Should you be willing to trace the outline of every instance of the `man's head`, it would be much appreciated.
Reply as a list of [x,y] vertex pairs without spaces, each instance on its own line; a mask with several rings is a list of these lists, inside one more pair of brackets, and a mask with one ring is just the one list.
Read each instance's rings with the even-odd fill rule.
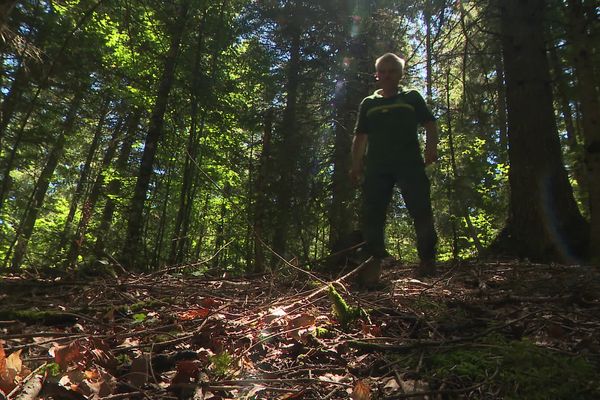
[[375,63],[376,73],[376,78],[383,89],[392,89],[398,86],[399,80],[403,75],[405,60],[393,53],[387,53],[376,59]]
[[405,60],[393,53],[386,53],[376,59],[375,64],[375,68],[378,75],[380,71],[388,70],[394,70],[399,72],[399,77],[402,77],[404,69],[405,64]]

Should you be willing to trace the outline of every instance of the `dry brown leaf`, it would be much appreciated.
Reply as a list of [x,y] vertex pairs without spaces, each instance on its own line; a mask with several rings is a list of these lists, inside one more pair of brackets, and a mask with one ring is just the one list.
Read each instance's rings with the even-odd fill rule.
[[356,383],[356,384],[352,392],[351,397],[354,400],[370,400],[371,398],[371,390],[368,384],[365,380],[361,380]]
[[0,390],[8,394],[17,384],[16,378],[20,375],[23,369],[23,365],[20,356],[22,350],[19,350],[6,357],[3,347],[3,342],[0,342]]
[[386,383],[384,386],[384,390],[387,389],[391,390],[392,391],[396,391],[400,389],[400,386],[397,381],[396,378],[390,378]]
[[183,361],[179,361],[176,366],[176,374],[173,378],[171,382],[171,388],[175,387],[182,384],[187,383],[196,379],[201,371],[202,364],[196,360],[185,360]]
[[177,314],[178,319],[183,320],[188,320],[203,319],[207,317],[210,313],[210,311],[208,308],[200,307],[201,308],[191,309]]
[[149,363],[150,361],[148,355],[142,354],[132,360],[131,371],[126,376],[127,381],[133,386],[137,388],[140,388],[149,381]]
[[300,329],[301,329],[310,327],[314,325],[316,321],[315,317],[306,313],[304,313],[292,319],[288,323],[287,328],[289,336],[297,340],[301,339]]
[[316,320],[314,316],[306,313],[303,313],[289,321],[288,326],[289,329],[305,328],[314,325]]
[[372,324],[369,324],[363,321],[361,321],[361,329],[364,334],[367,335],[375,337],[381,337],[382,335],[382,330],[380,326]]
[[49,351],[50,355],[54,357],[55,361],[61,368],[61,369],[66,370],[69,364],[73,364],[82,361],[84,357],[81,346],[77,340],[67,345],[56,345],[52,347]]
[[207,298],[202,299],[201,304],[203,307],[210,308],[216,308],[221,305],[221,301],[211,297],[207,297]]

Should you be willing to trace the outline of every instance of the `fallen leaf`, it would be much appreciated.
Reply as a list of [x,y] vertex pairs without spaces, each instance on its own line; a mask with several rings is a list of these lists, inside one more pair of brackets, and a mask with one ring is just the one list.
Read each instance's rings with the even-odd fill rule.
[[207,298],[202,299],[201,303],[203,307],[210,308],[215,308],[221,305],[221,301],[211,297],[207,297]]
[[137,388],[140,388],[148,382],[149,378],[149,363],[150,361],[148,355],[142,354],[132,360],[131,370],[125,377],[128,382],[133,386]]
[[369,324],[363,321],[362,320],[361,328],[362,332],[366,335],[374,337],[380,337],[382,336],[382,332],[381,327],[373,324]]
[[300,340],[300,329],[310,327],[314,325],[316,321],[315,317],[309,314],[304,313],[292,319],[288,322],[287,329],[289,335],[296,340]]
[[370,400],[371,398],[371,390],[369,386],[365,380],[359,380],[356,384],[352,392],[351,397],[354,400]]
[[195,309],[191,309],[187,311],[178,313],[177,315],[178,319],[183,320],[188,320],[203,319],[207,317],[210,313],[210,310],[207,308],[202,307]]
[[318,380],[326,382],[341,383],[346,377],[343,375],[334,374],[330,373],[325,374],[318,377]]
[[16,379],[22,371],[23,367],[20,355],[22,350],[19,350],[6,357],[3,347],[3,342],[0,341],[0,388],[3,392],[8,393],[17,385]]
[[267,324],[268,324],[276,320],[285,316],[287,316],[287,312],[282,308],[280,307],[276,307],[278,308],[273,308],[269,309],[269,314],[263,317],[263,321]]
[[173,378],[171,382],[171,386],[183,383],[187,383],[191,381],[196,379],[201,370],[201,364],[196,360],[184,360],[178,362],[176,366],[176,374]]
[[384,390],[387,389],[391,390],[392,391],[396,391],[400,389],[400,386],[397,381],[396,378],[390,378],[386,383],[384,386]]
[[76,363],[80,361],[84,358],[80,344],[76,341],[75,341],[67,345],[55,345],[49,350],[49,354],[54,357],[56,363],[64,370],[72,363]]

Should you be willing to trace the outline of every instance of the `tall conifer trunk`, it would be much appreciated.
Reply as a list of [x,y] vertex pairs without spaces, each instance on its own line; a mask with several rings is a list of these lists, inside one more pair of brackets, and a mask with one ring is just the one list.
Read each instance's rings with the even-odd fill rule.
[[589,199],[591,223],[591,231],[590,246],[592,259],[600,266],[600,95],[598,91],[598,78],[595,73],[593,58],[594,44],[591,39],[591,31],[597,23],[597,13],[591,5],[581,0],[569,0],[567,12],[571,29],[569,29],[570,40],[573,50],[573,58],[577,80],[577,88],[580,101],[585,152],[584,159],[586,170],[587,186],[589,193]]
[[181,6],[173,28],[170,46],[165,58],[164,67],[160,81],[155,103],[151,116],[140,167],[129,212],[127,234],[121,254],[121,259],[124,265],[130,268],[135,266],[140,260],[142,243],[143,213],[147,194],[154,167],[154,162],[160,140],[163,135],[164,116],[166,109],[169,95],[174,79],[176,62],[191,0],[185,0]]
[[584,254],[588,238],[588,226],[578,210],[562,159],[560,144],[553,109],[553,104],[548,62],[545,49],[543,15],[547,3],[543,0],[507,0],[500,3],[503,48],[506,80],[510,166],[509,179],[511,191],[507,224],[496,244],[505,244],[504,248],[518,256],[543,261],[576,262]]
[[286,90],[287,98],[281,125],[282,141],[281,150],[279,155],[280,167],[280,177],[278,185],[277,202],[277,222],[273,244],[275,251],[282,255],[285,255],[290,227],[292,201],[296,179],[295,175],[299,151],[298,144],[297,103],[300,75],[300,32],[298,28],[290,30],[291,42],[288,66]]
[[59,243],[55,251],[59,253],[64,249],[71,234],[71,226],[76,212],[79,205],[79,201],[84,193],[86,187],[89,187],[88,181],[92,166],[92,162],[96,155],[102,134],[106,117],[107,117],[109,110],[109,101],[106,100],[102,109],[98,123],[96,127],[93,139],[88,150],[88,153],[76,187],[75,191],[71,200],[71,203],[64,227],[59,239]]
[[71,134],[74,128],[76,117],[84,94],[81,89],[75,96],[71,102],[61,131],[55,140],[49,154],[45,165],[36,183],[32,197],[32,201],[27,208],[21,221],[17,233],[15,248],[12,260],[12,270],[19,270],[26,253],[29,241],[31,237],[41,208],[44,202],[48,188],[55,170],[63,153],[66,142],[66,138]]
[[[120,195],[122,184],[122,180],[119,176],[110,180],[106,188],[106,201],[102,213],[101,219],[95,233],[94,253],[99,258],[105,255],[106,238],[111,230],[112,222],[117,203],[116,198]],[[126,171],[133,144],[136,138],[136,134],[141,117],[141,110],[137,109],[128,116],[126,131],[116,162],[115,171]],[[116,151],[117,143],[117,131],[105,153],[103,161],[103,168],[107,168],[111,162]],[[103,173],[101,171],[92,189],[90,196],[90,201],[96,202],[99,196],[104,183]]]
[[[329,212],[329,247],[332,248],[337,241],[350,233],[356,220],[356,208],[354,202],[354,192],[349,177],[349,173],[351,166],[351,147],[357,107],[360,102],[368,93],[368,82],[362,77],[366,71],[371,71],[373,67],[373,61],[368,59],[367,43],[368,33],[364,32],[351,38],[344,38],[343,42],[349,42],[348,50],[341,46],[342,54],[347,54],[347,68],[336,86],[335,101],[335,136],[333,160],[332,193],[332,202]],[[349,19],[348,3],[344,1],[345,7],[342,13]],[[346,35],[350,36],[351,29],[346,29]]]

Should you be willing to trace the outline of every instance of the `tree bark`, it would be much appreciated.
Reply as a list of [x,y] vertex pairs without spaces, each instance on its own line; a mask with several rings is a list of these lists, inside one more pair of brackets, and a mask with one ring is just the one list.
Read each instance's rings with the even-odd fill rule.
[[274,115],[274,110],[271,108],[265,111],[263,118],[263,126],[262,145],[261,152],[257,174],[255,182],[255,195],[253,211],[253,233],[254,237],[253,268],[254,272],[260,273],[265,271],[265,261],[264,246],[262,242],[264,238],[265,212],[267,205],[266,191],[267,183],[267,175],[271,168],[271,144]]
[[129,207],[130,210],[128,220],[127,234],[120,258],[124,266],[128,268],[141,267],[136,265],[140,261],[143,220],[143,213],[147,194],[154,167],[154,162],[160,140],[163,135],[164,113],[165,115],[169,95],[174,79],[176,63],[179,49],[184,30],[190,4],[190,0],[185,0],[181,6],[179,13],[174,25],[169,49],[167,53],[161,78],[144,146],[141,163],[132,200]]
[[546,4],[544,0],[506,0],[500,4],[503,48],[506,80],[510,164],[509,181],[511,190],[507,223],[494,246],[496,250],[501,248],[516,256],[542,261],[578,262],[585,254],[590,229],[578,210],[562,159],[561,150],[553,109],[551,84],[544,40],[544,25],[543,14]]
[[29,240],[32,236],[35,224],[40,210],[44,202],[47,191],[54,172],[63,153],[67,137],[72,134],[75,124],[76,117],[84,94],[83,91],[78,91],[72,100],[64,122],[63,128],[56,139],[47,159],[46,163],[36,183],[33,194],[31,203],[25,212],[18,229],[16,238],[14,254],[12,260],[12,270],[17,271],[20,267],[27,250]]
[[[110,180],[107,186],[106,193],[106,202],[104,206],[101,219],[95,234],[94,254],[99,258],[105,255],[105,237],[110,233],[114,213],[116,208],[116,203],[115,198],[120,195],[122,184],[122,178],[117,177]],[[141,117],[141,111],[138,109],[131,114],[128,119],[126,131],[115,166],[115,171],[126,172],[133,144],[136,138],[136,134]],[[116,137],[113,137],[113,146],[109,146],[105,154],[102,167],[107,168],[111,161],[116,150]],[[91,192],[90,198],[97,200],[100,194],[100,190],[103,186],[104,178],[101,172]]]
[[92,162],[96,155],[102,134],[106,117],[108,114],[109,102],[107,99],[103,106],[99,120],[95,130],[93,139],[88,150],[87,156],[72,198],[68,214],[64,226],[63,231],[60,236],[59,243],[56,249],[56,253],[60,253],[65,247],[71,234],[71,226],[80,200],[86,187],[89,187],[88,180]]
[[21,99],[24,88],[25,88],[29,78],[25,67],[21,61],[18,67],[12,84],[8,93],[4,96],[0,113],[0,148],[2,148],[2,142],[6,134],[6,130],[14,114],[16,106]]
[[16,0],[4,0],[0,6],[0,36],[2,36],[3,31],[7,28],[9,16],[13,9],[16,5],[18,1]]
[[367,35],[363,34],[348,39],[349,43],[348,49],[342,48],[342,54],[348,54],[347,63],[347,68],[336,87],[335,102],[335,136],[333,160],[332,193],[332,201],[329,211],[329,248],[333,249],[340,239],[347,237],[354,228],[357,218],[356,204],[353,203],[355,193],[349,178],[349,173],[351,166],[351,148],[356,111],[359,103],[368,93],[368,82],[361,78],[361,74],[372,69],[373,61],[368,59],[367,44]]
[[[89,222],[93,214],[104,184],[104,176],[108,167],[115,155],[123,128],[121,123],[119,123],[113,133],[104,154],[98,174],[90,190],[89,195],[82,205],[82,213],[75,233],[71,241],[65,262],[66,268],[73,268],[76,264],[78,257],[81,253],[81,249],[83,246]],[[97,238],[107,234],[108,230],[98,231]]]
[[281,149],[279,153],[280,173],[277,196],[277,220],[273,245],[275,251],[284,257],[288,246],[288,235],[290,228],[292,200],[295,187],[295,171],[297,166],[299,150],[298,146],[297,105],[300,75],[300,63],[301,59],[300,48],[300,29],[290,29],[290,56],[288,65],[286,91],[287,95],[286,104],[283,114],[281,128],[282,140]]
[[580,101],[585,153],[584,158],[589,195],[590,217],[590,249],[593,262],[600,265],[600,96],[598,92],[598,81],[594,71],[593,50],[595,45],[590,38],[593,30],[598,29],[597,14],[592,6],[579,0],[569,0],[567,9],[570,25],[569,31],[571,44],[573,49],[573,58],[577,80],[577,89]]
[[573,172],[573,176],[577,183],[579,188],[580,198],[582,198],[586,209],[589,213],[588,189],[585,168],[584,170],[583,156],[580,145],[579,133],[576,128],[568,94],[568,85],[556,48],[550,47],[550,60],[554,74],[554,78],[558,103],[564,122],[567,140],[568,151],[574,156]]

